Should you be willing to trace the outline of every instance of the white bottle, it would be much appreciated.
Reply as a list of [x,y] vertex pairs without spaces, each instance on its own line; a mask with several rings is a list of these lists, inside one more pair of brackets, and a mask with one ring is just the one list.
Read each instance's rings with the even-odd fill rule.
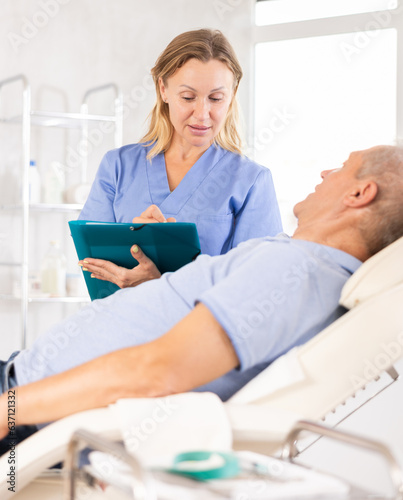
[[14,276],[13,271],[15,266],[12,266],[13,260],[10,246],[9,245],[9,239],[8,234],[0,233],[0,263],[3,265],[0,265],[0,294],[9,294],[14,284]]
[[50,243],[49,248],[42,262],[41,273],[41,288],[43,293],[47,293],[53,296],[66,296],[66,258],[60,248],[59,241],[53,239]]
[[63,169],[63,165],[59,162],[53,161],[50,166],[45,176],[44,189],[44,199],[45,203],[54,204],[58,204],[63,203],[63,197],[65,186],[65,174]]
[[0,179],[0,199],[2,204],[13,204],[18,202],[20,198],[19,196],[20,190],[20,183],[21,177],[17,173],[20,167],[18,160],[13,159],[5,164],[5,169],[2,174]]
[[87,183],[80,184],[76,184],[66,189],[64,193],[64,198],[66,203],[79,204],[84,204],[86,201],[90,192],[92,184]]
[[37,166],[35,161],[31,159],[30,163],[28,176],[29,182],[29,199],[30,203],[40,203],[41,199],[41,181]]

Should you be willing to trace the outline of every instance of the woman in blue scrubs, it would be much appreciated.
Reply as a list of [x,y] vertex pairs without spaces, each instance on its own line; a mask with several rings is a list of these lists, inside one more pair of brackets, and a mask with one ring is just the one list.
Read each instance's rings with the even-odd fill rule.
[[[107,153],[101,163],[88,199],[80,215],[80,219],[113,222],[146,222],[179,221],[194,222],[198,230],[202,252],[212,255],[223,254],[241,242],[251,238],[277,234],[282,228],[276,196],[270,171],[242,156],[236,95],[242,71],[233,49],[220,31],[201,29],[184,33],[176,37],[161,54],[152,70],[157,100],[150,116],[149,130],[140,143],[128,145]],[[131,286],[161,276],[156,267],[135,244],[130,251],[139,264],[134,269],[128,270],[98,259],[86,259],[79,263],[96,278],[111,281],[122,287]]]

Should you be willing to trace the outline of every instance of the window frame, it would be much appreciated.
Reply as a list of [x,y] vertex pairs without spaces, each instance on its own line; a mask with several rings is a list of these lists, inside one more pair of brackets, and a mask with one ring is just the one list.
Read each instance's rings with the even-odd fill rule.
[[[367,11],[361,11],[355,13],[353,12],[348,13],[348,12],[338,14],[330,15],[324,15],[324,17],[312,18],[313,19],[326,19],[363,13],[373,13],[378,11],[371,8]],[[292,8],[291,3],[293,0],[271,0],[279,5],[279,7],[282,3],[282,8],[286,8],[286,2],[290,1],[288,8]],[[389,3],[389,9],[392,10],[391,3],[399,0],[371,0],[374,2],[385,3]],[[323,0],[294,0],[297,3],[301,4],[305,1],[308,5],[310,1],[319,3]],[[255,5],[260,4],[262,5],[270,0],[256,0]],[[308,18],[298,20],[298,19],[287,21],[291,23],[292,22],[307,21],[310,19]],[[355,0],[362,3],[370,1],[370,0]],[[334,0],[326,0],[330,3],[334,3]],[[281,23],[267,23],[271,25],[279,24]],[[308,6],[309,10],[315,10],[313,8]],[[348,4],[352,0],[348,0]]]
[[[249,119],[249,129],[255,137],[255,98],[254,94],[255,84],[255,55],[256,45],[260,43],[291,40],[329,35],[344,34],[374,29],[376,20],[375,16],[384,16],[390,14],[391,18],[389,23],[384,26],[380,25],[380,29],[392,28],[397,30],[396,90],[396,138],[403,138],[403,41],[403,0],[398,0],[398,4],[395,9],[333,17],[262,26],[256,26],[254,15],[251,33],[251,49],[252,54],[250,78],[251,97]],[[254,1],[253,9],[258,1]]]

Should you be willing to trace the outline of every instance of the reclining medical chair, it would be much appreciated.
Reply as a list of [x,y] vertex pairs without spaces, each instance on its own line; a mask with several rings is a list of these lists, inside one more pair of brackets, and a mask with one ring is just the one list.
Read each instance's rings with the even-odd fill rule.
[[[337,432],[305,421],[320,421],[376,380],[384,371],[392,384],[399,376],[393,365],[403,354],[403,237],[365,262],[347,282],[342,291],[340,304],[348,308],[348,312],[304,345],[294,348],[274,362],[224,404],[213,395],[197,393],[175,395],[163,399],[174,403],[181,398],[190,398],[185,412],[192,412],[196,424],[201,410],[228,426],[228,434],[221,432],[215,445],[236,450],[244,449],[271,455],[281,450],[283,443],[287,441],[290,458],[295,455],[294,439],[303,427],[318,432]],[[131,415],[135,420],[147,404],[159,403],[155,400],[123,400],[110,407],[82,412],[52,423],[17,446],[19,495],[8,491],[6,482],[7,454],[0,458],[0,496],[1,500],[45,499],[44,491],[45,485],[37,477],[47,469],[65,458],[69,440],[74,435],[73,443],[85,441],[93,443],[93,436],[102,436],[102,447],[108,447],[103,439],[117,441],[125,438],[125,427],[130,428]],[[198,446],[194,441],[201,427],[187,428],[179,416],[178,436],[157,435],[161,453],[184,451],[188,449],[211,448],[212,444],[201,431]],[[390,453],[383,450],[391,466],[391,472],[399,498],[403,498],[402,474]],[[138,475],[141,467],[132,456],[131,467]],[[74,448],[73,444],[69,457],[74,470]],[[367,441],[367,448],[371,449],[383,447]],[[383,348],[386,344],[392,347],[386,356]],[[181,441],[179,448],[171,445],[175,441]],[[340,439],[354,441],[353,437],[344,436]],[[151,446],[152,456],[159,450]],[[203,400],[201,409],[196,400]],[[374,369],[366,370],[369,362]],[[138,456],[141,463],[143,458],[141,452]],[[36,498],[35,491],[42,491]],[[119,418],[122,426],[116,425]],[[126,442],[127,447],[130,451],[130,443]],[[173,426],[167,426],[172,433]],[[185,419],[189,423],[189,413]]]

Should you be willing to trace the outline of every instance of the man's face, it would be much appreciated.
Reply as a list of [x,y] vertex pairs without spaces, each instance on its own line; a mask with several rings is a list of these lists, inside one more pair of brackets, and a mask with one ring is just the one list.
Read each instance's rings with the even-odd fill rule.
[[294,208],[294,213],[299,221],[320,217],[322,218],[328,214],[335,215],[338,209],[343,206],[343,200],[348,196],[352,196],[354,192],[354,187],[357,182],[357,174],[362,164],[362,151],[351,153],[348,159],[346,160],[341,168],[330,170],[321,171],[322,182],[315,187],[315,191],[308,195],[306,199],[296,204]]

